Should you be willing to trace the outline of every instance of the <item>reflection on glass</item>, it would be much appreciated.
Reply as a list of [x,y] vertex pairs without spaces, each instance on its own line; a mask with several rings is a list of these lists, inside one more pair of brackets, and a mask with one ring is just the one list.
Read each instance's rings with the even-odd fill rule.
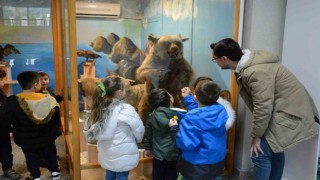
[[4,25],[9,26],[39,26],[41,27],[46,26],[50,26],[50,8],[42,7],[37,8],[31,7],[20,7],[8,6],[4,6],[2,7],[3,11],[3,17],[2,21]]

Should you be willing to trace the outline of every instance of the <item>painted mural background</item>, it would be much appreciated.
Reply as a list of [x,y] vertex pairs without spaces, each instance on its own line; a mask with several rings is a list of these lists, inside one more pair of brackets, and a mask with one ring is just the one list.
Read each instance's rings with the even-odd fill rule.
[[[77,49],[92,50],[90,44],[93,39],[98,36],[102,36],[106,37],[111,32],[116,34],[120,37],[128,37],[142,50],[145,48],[146,40],[148,34],[159,36],[168,34],[173,35],[181,34],[182,37],[188,37],[190,40],[184,43],[184,50],[185,58],[190,62],[196,73],[196,76],[210,76],[220,85],[222,89],[229,89],[230,80],[230,71],[222,71],[216,64],[211,61],[211,53],[210,44],[226,37],[232,37],[233,33],[234,0],[212,0],[208,1],[192,0],[181,1],[177,0],[120,0],[121,8],[121,15],[127,18],[114,19],[92,18],[77,18]],[[50,87],[55,88],[54,81],[53,53],[51,21],[48,26],[9,26],[5,25],[0,27],[0,45],[10,43],[17,47],[22,53],[21,55],[11,55],[5,58],[8,62],[13,59],[14,65],[11,67],[13,80],[20,71],[26,70],[45,71],[50,75]],[[102,58],[97,59],[95,73],[97,77],[103,77],[107,75],[106,69],[114,70],[115,64],[111,62],[106,54],[102,53],[98,53]],[[82,63],[86,60],[82,57],[78,57],[78,72],[79,78],[83,71]],[[13,94],[20,91],[18,85],[13,85]],[[32,58],[34,60],[32,65],[31,63]],[[29,65],[27,62],[29,58]]]

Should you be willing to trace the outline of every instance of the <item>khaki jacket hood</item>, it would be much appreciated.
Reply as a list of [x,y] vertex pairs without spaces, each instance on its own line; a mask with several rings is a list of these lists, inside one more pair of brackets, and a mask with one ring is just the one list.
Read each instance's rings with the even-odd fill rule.
[[[264,51],[258,50],[256,51],[252,51],[251,55],[248,61],[243,68],[243,69],[240,70],[240,72],[245,69],[252,66],[260,64],[277,63],[279,63],[279,57],[274,55],[271,53]],[[257,57],[259,58],[256,58]]]
[[51,119],[52,115],[54,114],[56,106],[57,107],[59,107],[59,105],[55,99],[55,98],[47,94],[37,93],[28,94],[26,93],[20,93],[22,94],[17,94],[19,104],[22,109],[31,120],[36,124],[44,124],[48,123]]

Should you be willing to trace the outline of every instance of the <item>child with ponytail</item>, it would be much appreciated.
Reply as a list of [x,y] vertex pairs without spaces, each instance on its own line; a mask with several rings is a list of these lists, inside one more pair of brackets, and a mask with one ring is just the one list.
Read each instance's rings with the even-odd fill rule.
[[123,102],[126,94],[125,92],[123,80],[121,77],[111,76],[102,79],[101,81],[97,83],[97,87],[93,96],[93,102],[90,117],[84,122],[84,132],[88,142],[97,141],[98,155],[98,160],[100,164],[106,171],[106,180],[124,179],[128,179],[129,171],[138,165],[139,159],[139,153],[137,143],[141,142],[145,130],[141,120],[133,106]]

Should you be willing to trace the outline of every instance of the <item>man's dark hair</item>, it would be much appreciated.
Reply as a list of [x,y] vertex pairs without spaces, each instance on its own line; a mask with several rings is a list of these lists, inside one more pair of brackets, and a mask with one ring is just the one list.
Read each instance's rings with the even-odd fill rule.
[[204,105],[208,106],[213,104],[216,103],[219,97],[220,93],[221,90],[219,86],[212,81],[206,80],[202,80],[204,81],[199,82],[195,90],[195,94],[199,102]]
[[158,88],[154,89],[149,93],[148,100],[149,105],[152,111],[157,108],[160,107],[170,107],[170,96],[167,90],[161,88]]
[[32,88],[34,84],[39,82],[40,75],[37,72],[33,71],[25,71],[18,74],[17,79],[20,85],[23,90],[27,90]]
[[210,46],[210,48],[214,51],[214,55],[220,58],[223,56],[225,56],[231,60],[232,61],[240,61],[241,58],[243,54],[242,50],[239,45],[236,41],[230,38],[228,38],[226,39],[220,40],[220,41],[216,43],[212,43]]
[[5,71],[1,69],[0,70],[0,78],[2,78],[6,77],[6,71]]

